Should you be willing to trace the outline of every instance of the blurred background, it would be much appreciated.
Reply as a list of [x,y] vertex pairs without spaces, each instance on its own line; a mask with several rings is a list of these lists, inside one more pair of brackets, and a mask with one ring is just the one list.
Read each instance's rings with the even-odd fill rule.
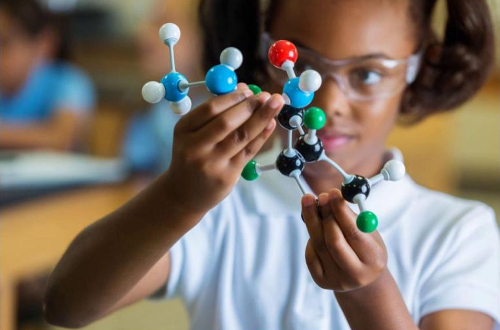
[[[143,101],[140,92],[143,84],[150,80],[158,80],[168,71],[168,50],[158,38],[158,29],[164,22],[173,21],[181,27],[182,37],[176,49],[177,66],[191,81],[202,80],[200,33],[197,21],[197,0],[177,1],[145,0],[141,1],[123,0],[36,0],[52,14],[47,15],[28,8],[29,1],[3,0],[0,6],[1,87],[0,156],[0,329],[56,329],[42,322],[41,300],[47,275],[76,234],[87,225],[115,209],[134,195],[168,164],[172,130],[177,119],[163,102],[151,107]],[[457,111],[432,117],[413,127],[399,126],[390,137],[388,145],[402,149],[409,174],[422,185],[458,196],[482,201],[493,207],[500,219],[500,88],[499,43],[497,34],[497,62],[492,76],[477,96]],[[84,329],[188,329],[187,317],[180,301],[164,302],[141,302],[116,313]],[[499,29],[499,0],[489,0],[498,33]],[[207,97],[204,91],[191,89],[190,96],[195,104]],[[442,27],[445,17],[442,7],[435,17],[436,28]],[[35,109],[27,115],[15,112],[20,107]]]

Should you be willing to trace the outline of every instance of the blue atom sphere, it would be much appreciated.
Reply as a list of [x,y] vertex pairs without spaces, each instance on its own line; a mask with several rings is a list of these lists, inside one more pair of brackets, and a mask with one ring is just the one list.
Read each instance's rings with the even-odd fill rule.
[[177,102],[183,99],[188,94],[189,88],[182,92],[179,87],[179,83],[182,81],[188,82],[185,76],[180,73],[176,72],[171,72],[164,77],[161,82],[164,86],[166,91],[165,98],[169,101],[173,102]]
[[236,73],[225,65],[220,64],[213,67],[207,72],[205,79],[206,86],[209,91],[213,94],[218,95],[225,94],[234,91],[236,88],[237,82],[237,78]]
[[289,97],[290,101],[292,107],[298,108],[302,108],[308,106],[312,101],[314,97],[314,93],[305,92],[299,89],[299,83],[300,77],[290,79],[284,86],[283,89],[283,93]]

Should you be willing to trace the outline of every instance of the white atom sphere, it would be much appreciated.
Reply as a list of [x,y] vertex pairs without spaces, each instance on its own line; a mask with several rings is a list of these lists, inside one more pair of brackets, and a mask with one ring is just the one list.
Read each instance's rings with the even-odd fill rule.
[[154,81],[150,81],[143,86],[142,91],[142,95],[145,101],[149,102],[150,103],[157,103],[164,97],[166,92],[164,87],[161,83]]
[[299,87],[302,91],[309,92],[315,92],[321,87],[322,81],[321,75],[316,71],[314,70],[306,70],[301,74],[299,82]]
[[183,115],[187,113],[191,110],[192,104],[191,100],[188,95],[183,98],[183,99],[177,102],[170,102],[170,106],[173,112],[179,115]]
[[405,168],[404,164],[400,161],[396,160],[390,160],[385,164],[383,170],[387,171],[388,177],[386,180],[396,181],[404,177],[406,171]]
[[284,99],[284,104],[289,105],[291,105],[291,100],[289,96],[285,93],[283,93],[282,96]]
[[239,68],[241,65],[243,61],[243,56],[240,50],[234,47],[228,47],[221,52],[220,59],[221,64],[227,65],[235,70]]
[[181,34],[179,27],[176,24],[172,23],[166,23],[160,28],[159,33],[160,38],[163,42],[167,43],[167,40],[171,39],[172,44],[176,44],[180,38]]

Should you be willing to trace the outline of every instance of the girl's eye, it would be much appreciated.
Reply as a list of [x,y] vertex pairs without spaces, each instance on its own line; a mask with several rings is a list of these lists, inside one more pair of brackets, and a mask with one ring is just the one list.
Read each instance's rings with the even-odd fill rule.
[[382,80],[382,76],[383,75],[378,72],[372,70],[364,69],[359,69],[351,73],[353,80],[364,85],[373,85],[378,83]]

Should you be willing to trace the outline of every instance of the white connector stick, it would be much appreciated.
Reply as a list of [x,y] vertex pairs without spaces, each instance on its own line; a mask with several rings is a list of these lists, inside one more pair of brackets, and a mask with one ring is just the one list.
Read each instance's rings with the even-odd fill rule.
[[321,161],[325,161],[327,162],[339,172],[343,177],[344,178],[343,183],[346,184],[352,181],[354,177],[354,175],[349,174],[344,171],[338,164],[331,159],[323,152],[319,159],[317,160]]

